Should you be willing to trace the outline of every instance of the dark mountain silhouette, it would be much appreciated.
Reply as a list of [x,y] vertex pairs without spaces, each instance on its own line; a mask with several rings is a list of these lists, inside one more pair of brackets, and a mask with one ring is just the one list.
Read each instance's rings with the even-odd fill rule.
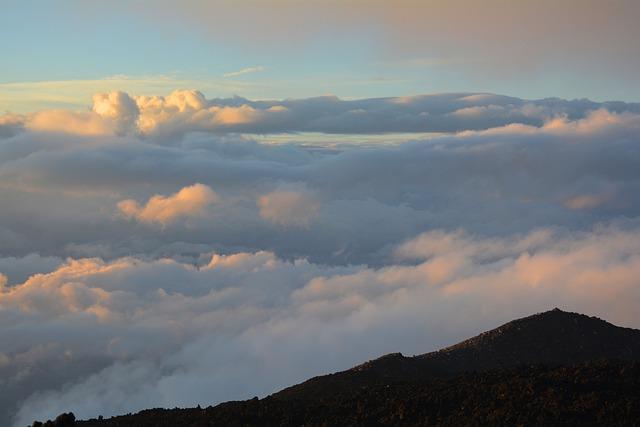
[[557,309],[512,321],[497,328],[441,350],[414,357],[405,357],[400,353],[389,354],[346,371],[314,378],[303,383],[286,389],[273,395],[279,397],[299,397],[307,393],[312,395],[331,394],[333,389],[394,381],[409,381],[466,372],[510,368],[526,365],[540,364],[554,366],[601,360],[640,361],[640,330],[618,327],[598,318],[575,313],[565,312]]
[[108,419],[80,421],[65,425],[94,426],[224,426],[267,425],[279,426],[386,425],[637,425],[640,421],[640,330],[617,327],[598,318],[555,310],[516,320],[450,347],[420,356],[406,357],[399,353],[390,354],[339,373],[316,377],[262,399],[224,403],[215,407],[171,410],[155,409]]

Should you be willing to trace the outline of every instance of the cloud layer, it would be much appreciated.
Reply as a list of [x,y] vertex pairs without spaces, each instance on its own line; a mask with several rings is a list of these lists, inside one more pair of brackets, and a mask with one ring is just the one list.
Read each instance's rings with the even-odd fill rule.
[[614,113],[640,113],[640,104],[615,102],[597,103],[586,100],[567,101],[558,99],[528,100],[489,94],[442,94],[356,100],[342,100],[334,96],[276,101],[252,101],[241,97],[207,100],[202,93],[194,90],[177,90],[166,96],[131,96],[122,92],[95,94],[91,111],[75,112],[64,110],[51,110],[25,115],[0,115],[0,135],[11,135],[23,128],[39,131],[68,133],[82,135],[136,135],[159,138],[175,138],[192,132],[227,133],[268,133],[309,132],[363,134],[398,132],[455,132],[469,130],[480,130],[517,123],[539,127],[552,118],[564,116],[571,120],[584,119],[589,112],[601,108]]
[[[312,375],[340,369],[386,352],[421,353],[449,344],[514,317],[558,306],[599,316],[637,328],[640,240],[640,112],[637,104],[552,100],[531,101],[486,94],[451,94],[348,101],[330,97],[286,101],[206,100],[198,91],[178,91],[168,96],[133,96],[120,92],[95,95],[93,108],[80,112],[63,110],[0,116],[0,339],[5,344],[0,353],[0,423],[21,425],[71,409],[82,417],[112,414],[156,406],[187,406],[262,395]],[[254,133],[289,132],[286,140]],[[384,132],[374,137],[354,134]]]
[[[599,315],[621,324],[638,327],[637,309],[640,299],[637,282],[640,271],[640,231],[608,228],[562,236],[547,229],[505,238],[479,238],[460,232],[430,231],[395,248],[396,263],[375,270],[361,265],[341,268],[315,265],[302,260],[284,262],[270,252],[240,253],[227,256],[215,255],[198,267],[168,259],[149,261],[127,258],[106,262],[99,259],[70,260],[49,274],[34,276],[0,294],[3,324],[13,326],[0,331],[4,344],[1,371],[10,391],[25,396],[15,425],[26,425],[33,417],[44,418],[71,408],[81,417],[128,412],[152,406],[183,406],[265,394],[306,377],[338,369],[385,352],[400,350],[410,354],[430,350],[522,314],[544,310],[555,306]],[[42,376],[46,368],[57,370],[57,375]],[[34,388],[41,392],[27,396]]]

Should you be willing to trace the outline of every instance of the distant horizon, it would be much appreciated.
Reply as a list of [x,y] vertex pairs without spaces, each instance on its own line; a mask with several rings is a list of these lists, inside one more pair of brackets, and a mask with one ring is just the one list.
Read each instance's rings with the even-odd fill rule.
[[[581,96],[569,97],[563,97],[555,95],[528,97],[512,93],[503,93],[487,91],[474,91],[450,90],[426,92],[416,92],[375,96],[344,96],[332,93],[324,93],[310,94],[306,96],[292,97],[284,94],[267,96],[247,96],[234,93],[218,96],[214,90],[201,89],[197,87],[168,87],[163,90],[128,90],[126,83],[119,87],[104,85],[109,79],[97,81],[89,80],[92,84],[90,88],[81,90],[81,94],[63,101],[55,99],[74,91],[74,85],[79,85],[83,82],[71,81],[55,81],[0,83],[0,94],[4,94],[4,99],[0,99],[0,112],[7,113],[26,114],[48,109],[69,109],[74,110],[83,109],[90,105],[92,96],[99,93],[122,92],[137,96],[167,96],[177,90],[191,90],[201,92],[208,99],[221,99],[240,98],[252,101],[277,101],[309,99],[327,97],[335,97],[341,100],[349,101],[411,97],[438,95],[475,94],[505,96],[530,101],[538,101],[556,99],[571,101],[589,101],[598,103],[619,102],[635,104],[640,103],[640,96],[627,98],[623,97],[614,98]],[[22,92],[32,85],[41,90],[50,91],[46,98],[40,98],[36,95],[28,95],[26,99],[21,99]],[[47,89],[41,86],[50,84],[55,88]]]

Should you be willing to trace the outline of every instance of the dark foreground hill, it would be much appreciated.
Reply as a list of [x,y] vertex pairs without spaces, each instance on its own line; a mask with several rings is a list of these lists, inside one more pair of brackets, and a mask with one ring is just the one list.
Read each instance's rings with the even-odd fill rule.
[[615,326],[599,319],[557,309],[510,322],[498,328],[439,351],[413,357],[391,354],[339,373],[316,377],[262,399],[224,403],[214,407],[170,410],[154,409],[103,420],[72,421],[69,416],[52,425],[65,425],[112,427],[137,426],[305,426],[450,425],[640,425],[640,331]]

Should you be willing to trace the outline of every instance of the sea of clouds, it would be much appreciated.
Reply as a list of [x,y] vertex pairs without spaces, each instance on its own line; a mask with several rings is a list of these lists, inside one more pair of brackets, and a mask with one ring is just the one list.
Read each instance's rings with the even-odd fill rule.
[[[53,110],[0,116],[0,387],[0,423],[21,426],[71,410],[81,418],[130,412],[150,407],[196,406],[263,395],[315,375],[342,369],[388,352],[423,353],[450,344],[511,319],[555,307],[597,315],[621,325],[640,327],[640,196],[640,104],[551,99],[533,101],[487,94],[448,94],[357,100],[329,97],[276,101],[252,101],[242,98],[208,100],[198,91],[177,91],[168,96],[133,96],[120,92],[96,95],[87,111]],[[370,144],[349,143],[353,135],[377,134]],[[328,143],[306,140],[306,131],[326,134]],[[415,132],[417,137],[399,141],[396,132]],[[288,134],[287,142],[270,142],[270,135]],[[393,143],[381,143],[380,134],[388,134]]]

